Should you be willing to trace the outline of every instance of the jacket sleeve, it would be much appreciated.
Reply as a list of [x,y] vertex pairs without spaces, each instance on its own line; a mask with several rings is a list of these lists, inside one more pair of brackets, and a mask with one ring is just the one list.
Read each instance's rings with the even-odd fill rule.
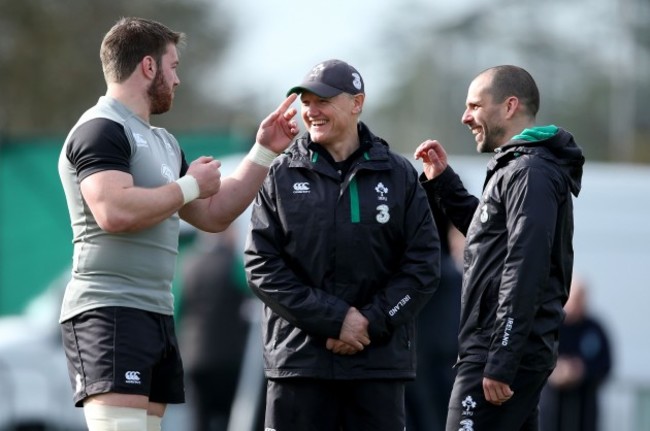
[[505,178],[499,189],[506,214],[507,244],[504,266],[501,274],[495,324],[487,359],[484,375],[499,381],[511,383],[519,366],[530,333],[537,315],[544,289],[548,287],[555,227],[557,219],[560,202],[568,197],[560,195],[562,189],[550,172],[539,167],[516,168]]
[[405,222],[404,226],[405,246],[398,269],[390,279],[385,287],[375,295],[370,303],[359,310],[369,319],[369,333],[371,340],[386,338],[394,328],[414,319],[438,287],[440,276],[440,255],[441,251],[438,233],[423,188],[418,184],[417,173],[413,168],[412,177],[405,194]]
[[465,188],[458,174],[448,165],[444,172],[432,180],[428,180],[424,174],[420,174],[420,181],[426,192],[429,204],[432,207],[437,206],[442,209],[445,214],[459,231],[465,236],[474,213],[478,205],[478,198],[470,194]]
[[312,335],[339,338],[342,323],[350,306],[346,302],[321,290],[303,284],[293,272],[288,257],[281,249],[282,244],[286,243],[277,210],[273,191],[274,187],[272,171],[267,177],[253,204],[250,229],[244,255],[245,267],[249,286],[257,297],[275,313],[295,326]]

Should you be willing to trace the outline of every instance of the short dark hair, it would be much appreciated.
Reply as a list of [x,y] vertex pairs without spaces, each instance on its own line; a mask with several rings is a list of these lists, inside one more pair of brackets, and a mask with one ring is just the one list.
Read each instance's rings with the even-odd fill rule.
[[170,43],[177,45],[184,43],[185,33],[173,31],[161,23],[151,20],[134,17],[123,17],[105,34],[100,50],[100,57],[105,78],[107,82],[114,82],[121,83],[131,75],[140,61],[146,56],[151,55],[159,64],[168,47]]
[[479,75],[489,73],[492,79],[488,91],[496,103],[503,102],[507,97],[514,96],[518,98],[520,102],[526,109],[529,115],[534,118],[539,110],[540,102],[540,97],[538,88],[532,76],[524,69],[520,67],[511,65],[502,65],[487,69]]

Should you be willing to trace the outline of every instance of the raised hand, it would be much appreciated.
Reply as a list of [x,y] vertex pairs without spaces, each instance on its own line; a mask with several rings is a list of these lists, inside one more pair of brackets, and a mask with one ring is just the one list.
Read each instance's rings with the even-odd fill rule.
[[414,153],[414,159],[422,159],[423,163],[423,172],[428,179],[433,179],[442,173],[448,165],[448,159],[447,154],[441,144],[436,140],[426,140],[417,147]]
[[291,94],[280,104],[278,108],[266,117],[261,123],[256,136],[256,142],[268,149],[276,153],[280,153],[286,149],[293,139],[298,133],[299,130],[296,122],[292,120],[298,111],[294,108],[289,107],[297,99],[297,94]]

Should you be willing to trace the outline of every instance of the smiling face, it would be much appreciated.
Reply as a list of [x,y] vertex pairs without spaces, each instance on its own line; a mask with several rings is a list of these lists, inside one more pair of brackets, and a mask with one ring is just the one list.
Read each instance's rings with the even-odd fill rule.
[[507,100],[498,103],[494,101],[490,92],[491,78],[490,74],[482,74],[472,81],[469,87],[466,102],[466,108],[461,119],[462,123],[468,126],[475,138],[477,145],[477,149],[478,153],[491,152],[508,141],[507,128],[505,124],[505,116],[507,112]]
[[324,98],[310,92],[302,92],[301,97],[301,115],[305,126],[313,141],[324,146],[332,146],[357,140],[357,124],[363,101],[363,94],[353,95],[345,93],[329,98]]
[[166,54],[162,58],[158,65],[154,79],[147,90],[150,104],[150,110],[152,115],[165,113],[171,109],[174,96],[175,87],[181,83],[177,75],[177,69],[179,62],[177,47],[173,44],[169,44]]

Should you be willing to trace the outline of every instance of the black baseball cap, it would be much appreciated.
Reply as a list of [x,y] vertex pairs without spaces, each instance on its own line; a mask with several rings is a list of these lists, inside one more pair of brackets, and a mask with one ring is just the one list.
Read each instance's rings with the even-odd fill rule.
[[292,88],[287,92],[287,96],[293,93],[299,94],[303,92],[308,91],[313,93],[320,97],[327,98],[333,97],[343,92],[353,94],[364,93],[364,82],[359,72],[352,66],[341,60],[332,59],[320,63],[313,67],[305,77],[301,84]]

